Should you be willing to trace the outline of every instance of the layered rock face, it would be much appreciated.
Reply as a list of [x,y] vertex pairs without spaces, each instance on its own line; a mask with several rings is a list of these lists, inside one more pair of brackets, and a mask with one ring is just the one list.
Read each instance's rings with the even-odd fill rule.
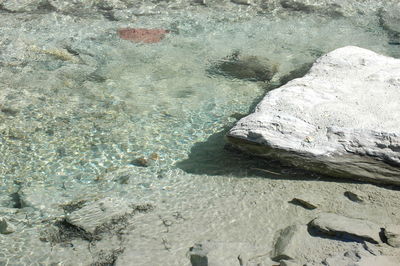
[[347,46],[333,51],[319,58],[308,73],[302,78],[296,79],[279,88],[268,93],[258,105],[253,113],[242,119],[229,131],[227,138],[238,149],[264,157],[278,158],[295,166],[337,177],[351,178],[380,183],[400,184],[400,60],[384,56],[359,47]]

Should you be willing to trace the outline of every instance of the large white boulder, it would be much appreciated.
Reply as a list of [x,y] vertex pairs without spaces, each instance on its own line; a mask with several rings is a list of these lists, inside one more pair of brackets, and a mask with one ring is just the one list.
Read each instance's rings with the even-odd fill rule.
[[352,178],[381,183],[400,184],[400,60],[380,55],[368,50],[353,46],[349,46],[332,51],[318,59],[308,73],[302,78],[296,79],[279,88],[269,92],[258,105],[253,113],[239,121],[227,134],[228,140],[236,147],[244,151],[264,157],[278,158],[295,166],[338,177]]

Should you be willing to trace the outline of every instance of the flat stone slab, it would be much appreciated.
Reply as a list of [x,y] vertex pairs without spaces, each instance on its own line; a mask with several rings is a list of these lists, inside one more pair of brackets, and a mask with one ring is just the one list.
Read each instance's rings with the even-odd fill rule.
[[125,217],[128,217],[132,215],[136,212],[145,212],[152,209],[152,205],[136,205],[121,198],[109,197],[92,202],[85,203],[76,210],[72,211],[71,213],[66,216],[66,221],[71,224],[79,228],[92,235],[95,235],[100,227],[110,223],[116,223]]
[[376,224],[369,221],[358,219],[350,218],[331,213],[321,213],[317,218],[311,221],[310,226],[315,229],[328,235],[332,235],[337,237],[346,239],[363,240],[368,241],[374,243],[381,243],[381,240],[379,234],[381,230],[380,226]]
[[307,74],[302,78],[295,79],[280,88],[270,91],[258,105],[253,113],[239,121],[227,134],[228,141],[236,148],[263,157],[276,158],[295,166],[337,177],[350,178],[380,183],[400,184],[400,60],[384,56],[359,47],[349,46],[335,50],[318,59]]
[[292,225],[281,230],[278,238],[275,244],[272,258],[276,261],[285,260],[297,260],[303,254],[304,250],[304,244],[303,246],[304,241],[308,241],[308,242],[312,241],[312,237],[308,234],[306,225],[295,224],[297,225]]

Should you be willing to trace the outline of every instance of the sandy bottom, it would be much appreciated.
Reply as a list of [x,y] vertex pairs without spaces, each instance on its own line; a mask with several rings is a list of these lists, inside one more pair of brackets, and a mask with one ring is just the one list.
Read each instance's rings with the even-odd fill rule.
[[[0,187],[0,215],[6,217],[16,228],[14,233],[0,236],[0,265],[88,265],[92,263],[115,263],[119,265],[190,265],[187,252],[195,243],[208,240],[224,243],[244,243],[250,246],[255,256],[269,258],[278,230],[293,224],[306,224],[321,211],[333,212],[356,218],[364,218],[382,225],[400,223],[400,193],[394,188],[348,182],[336,182],[323,177],[282,166],[278,162],[255,159],[224,148],[224,133],[241,116],[247,114],[267,90],[279,85],[279,78],[331,50],[346,45],[356,45],[398,58],[400,54],[397,46],[389,45],[387,36],[376,19],[367,16],[354,18],[334,18],[308,14],[259,15],[199,9],[189,12],[172,11],[167,15],[142,16],[130,21],[111,21],[101,17],[76,17],[51,12],[40,14],[0,14]],[[118,233],[105,234],[102,239],[89,241],[76,235],[64,241],[47,241],[43,236],[66,214],[63,205],[82,200],[89,201],[105,197],[113,197],[140,204],[148,203],[155,207],[152,211],[135,215],[123,223]],[[246,81],[213,74],[209,69],[219,60],[238,51],[242,54],[267,58],[278,67],[278,72],[270,83]],[[117,29],[127,27],[170,29],[165,39],[155,44],[139,44],[118,38]],[[325,243],[309,249],[300,262],[318,264],[329,255],[342,253],[354,244],[321,239]],[[320,207],[311,211],[288,202],[295,197],[305,197]],[[354,203],[344,196],[345,191],[364,194],[365,204]],[[145,168],[136,159],[144,157],[149,163]],[[393,250],[382,246],[381,251],[395,254]]]

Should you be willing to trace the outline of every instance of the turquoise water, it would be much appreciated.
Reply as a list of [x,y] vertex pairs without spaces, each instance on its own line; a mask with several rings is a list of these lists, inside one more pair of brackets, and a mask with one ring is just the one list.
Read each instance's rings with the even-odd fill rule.
[[[249,177],[265,181],[268,188],[277,186],[275,178],[286,179],[314,180],[322,177],[281,166],[278,162],[257,160],[224,148],[224,133],[240,117],[249,113],[254,105],[269,90],[279,85],[280,78],[323,54],[336,48],[348,45],[356,45],[391,56],[400,57],[399,46],[390,45],[387,33],[381,29],[377,16],[368,14],[345,17],[331,17],[319,14],[288,13],[276,14],[257,14],[240,11],[199,10],[193,11],[172,11],[168,14],[140,17],[134,21],[111,21],[96,17],[75,17],[51,12],[46,14],[19,14],[1,13],[1,31],[0,114],[0,204],[3,212],[18,209],[19,214],[13,218],[19,230],[2,243],[25,243],[9,245],[0,255],[0,260],[28,262],[19,252],[33,252],[30,259],[37,262],[46,260],[47,243],[43,243],[36,253],[32,251],[44,219],[56,219],[64,214],[59,205],[78,199],[95,195],[116,195],[123,198],[162,204],[167,196],[168,201],[161,210],[165,212],[168,208],[192,214],[196,218],[200,213],[181,202],[194,201],[199,211],[207,210],[211,195],[231,194],[232,187],[252,187]],[[210,73],[209,69],[219,61],[237,51],[246,55],[268,58],[279,69],[271,82],[253,82]],[[127,26],[171,29],[170,33],[161,42],[153,44],[139,44],[117,38],[116,29]],[[50,262],[62,261],[71,254],[59,247],[61,253],[52,255]],[[279,213],[264,221],[273,228],[279,227]],[[134,161],[142,157],[149,160],[149,165],[145,168]],[[215,231],[222,230],[217,226],[226,222],[223,218],[215,221]],[[21,220],[23,215],[31,218],[29,223]],[[205,228],[207,221],[199,222],[199,228]],[[259,171],[258,168],[268,169],[268,173]],[[205,215],[213,220],[217,215]],[[295,186],[291,180],[286,186]]]

